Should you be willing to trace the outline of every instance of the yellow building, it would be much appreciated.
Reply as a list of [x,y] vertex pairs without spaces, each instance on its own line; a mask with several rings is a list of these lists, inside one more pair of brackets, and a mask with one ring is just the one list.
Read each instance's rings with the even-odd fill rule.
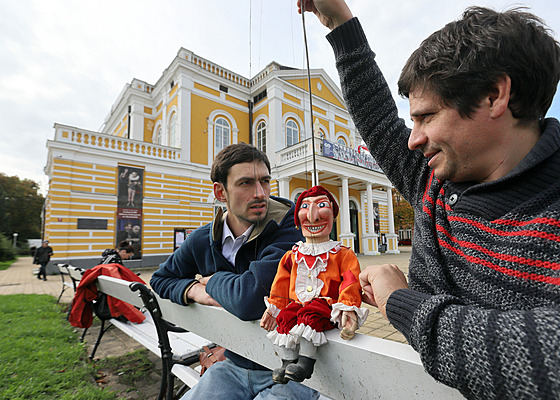
[[[285,67],[273,62],[250,80],[182,48],[155,85],[135,79],[122,90],[98,133],[56,123],[54,139],[47,142],[48,159],[45,171],[50,178],[44,220],[45,235],[55,250],[54,262],[68,261],[77,266],[95,266],[104,248],[113,248],[120,239],[127,239],[136,248],[135,259],[126,264],[131,267],[152,266],[164,261],[189,232],[211,221],[216,208],[223,206],[214,199],[209,175],[213,158],[221,148],[232,143],[252,143],[267,153],[272,167],[272,194],[293,200],[316,181],[330,190],[340,204],[340,214],[335,223],[336,238],[360,254],[379,254],[378,243],[386,251],[396,253],[398,248],[392,215],[391,184],[364,147],[344,105],[340,89],[322,69],[311,70],[312,110],[309,101],[307,71]],[[313,176],[315,163],[318,177]]]

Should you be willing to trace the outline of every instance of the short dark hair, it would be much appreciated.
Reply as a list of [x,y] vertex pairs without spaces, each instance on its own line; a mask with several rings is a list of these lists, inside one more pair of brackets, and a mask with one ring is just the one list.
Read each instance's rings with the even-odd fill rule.
[[118,245],[117,247],[117,251],[126,250],[127,253],[134,253],[134,248],[126,241],[121,241]]
[[218,153],[213,163],[211,171],[211,178],[212,182],[218,182],[227,187],[227,178],[231,167],[237,164],[241,163],[259,161],[265,164],[270,174],[271,170],[270,163],[265,153],[254,146],[244,143],[239,143],[227,146]]
[[509,103],[509,108],[515,118],[527,122],[544,118],[552,102],[560,76],[560,48],[558,42],[551,36],[550,31],[540,18],[519,8],[511,9],[502,13],[483,7],[472,7],[466,9],[461,19],[450,23],[424,40],[420,46],[409,58],[402,71],[398,84],[399,94],[407,98],[411,92],[428,89],[440,97],[444,104],[457,110],[462,117],[470,117],[482,99],[492,91],[499,78],[508,75],[511,80],[511,97]]

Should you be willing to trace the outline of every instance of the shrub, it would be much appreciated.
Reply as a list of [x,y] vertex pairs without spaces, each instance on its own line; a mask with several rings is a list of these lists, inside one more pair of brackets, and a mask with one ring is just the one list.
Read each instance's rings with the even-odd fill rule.
[[10,261],[16,259],[16,252],[11,242],[7,237],[2,234],[0,234],[0,261]]

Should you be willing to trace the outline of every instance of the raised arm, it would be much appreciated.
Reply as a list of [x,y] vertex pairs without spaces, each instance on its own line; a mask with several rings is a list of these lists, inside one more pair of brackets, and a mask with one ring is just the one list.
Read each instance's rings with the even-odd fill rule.
[[344,0],[298,0],[297,3],[299,13],[305,11],[314,13],[322,24],[332,30],[341,25],[352,18],[353,16],[349,8]]

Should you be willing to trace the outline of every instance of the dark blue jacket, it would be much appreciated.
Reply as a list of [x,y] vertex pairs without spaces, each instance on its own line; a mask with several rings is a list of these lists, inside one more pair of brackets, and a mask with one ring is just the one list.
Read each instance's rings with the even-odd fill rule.
[[[206,292],[225,309],[242,320],[253,320],[260,319],[265,309],[264,297],[268,295],[281,258],[296,242],[303,239],[301,232],[294,227],[294,204],[286,199],[270,196],[269,209],[265,220],[254,228],[247,242],[242,245],[236,256],[235,265],[231,264],[222,254],[222,233],[224,216],[220,211],[213,222],[193,231],[184,242],[159,268],[152,276],[150,284],[154,291],[162,297],[185,306],[184,292],[198,274],[205,276],[213,275],[206,285]],[[262,367],[230,352],[225,355],[242,368],[262,369]]]

